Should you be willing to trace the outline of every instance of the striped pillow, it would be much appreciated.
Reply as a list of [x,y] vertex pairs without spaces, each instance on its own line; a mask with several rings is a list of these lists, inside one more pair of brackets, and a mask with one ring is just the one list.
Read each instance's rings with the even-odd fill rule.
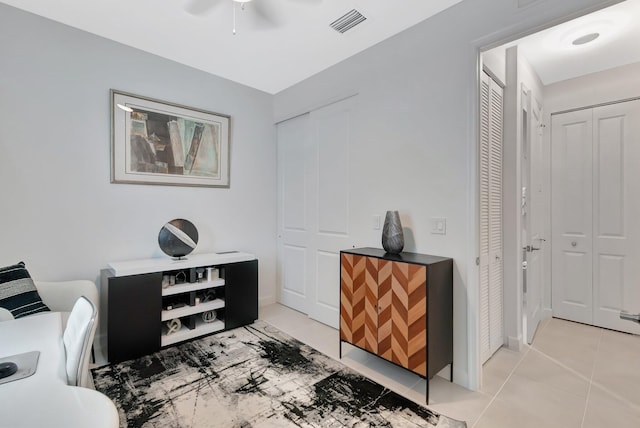
[[15,318],[18,318],[36,313],[50,310],[43,302],[25,266],[24,261],[17,264],[0,268],[0,306],[10,311]]

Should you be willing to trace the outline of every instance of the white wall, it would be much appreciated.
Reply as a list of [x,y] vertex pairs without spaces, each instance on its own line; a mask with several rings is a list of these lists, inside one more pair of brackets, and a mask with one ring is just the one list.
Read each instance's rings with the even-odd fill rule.
[[546,115],[563,111],[633,98],[640,97],[640,63],[635,63],[596,73],[589,74],[584,76],[559,82],[544,87],[545,107]]
[[[607,2],[594,0],[538,1],[520,9],[514,0],[476,0],[462,2],[410,29],[275,95],[275,120],[283,120],[350,94],[358,93],[358,107],[355,112],[354,139],[356,157],[352,158],[351,214],[353,245],[379,246],[379,231],[371,231],[371,216],[392,208],[399,210],[404,224],[412,227],[415,243],[405,250],[453,257],[455,261],[454,284],[454,375],[456,382],[474,388],[478,387],[479,373],[477,342],[477,281],[476,176],[478,53],[480,47],[507,42],[559,19]],[[432,235],[430,231],[432,217],[447,217],[447,235]]]
[[500,85],[504,86],[506,81],[506,50],[504,46],[502,46],[481,53],[482,66]]
[[506,51],[506,84],[504,94],[504,109],[503,113],[504,125],[503,155],[503,305],[505,342],[510,349],[519,350],[522,345],[522,289],[521,266],[522,257],[521,226],[521,212],[519,208],[522,182],[521,177],[521,130],[522,124],[521,117],[521,100],[518,46],[511,46]]
[[[157,244],[158,232],[164,223],[174,218],[187,218],[198,227],[200,238],[196,253],[237,249],[255,254],[259,258],[261,303],[275,300],[275,163],[275,135],[272,117],[273,96],[0,4],[0,182],[2,198],[0,213],[0,266],[24,260],[34,278],[51,280],[82,278],[98,281],[99,271],[111,261],[164,256]],[[229,115],[231,119],[231,185],[229,189],[116,184],[110,184],[110,109],[109,92],[111,88]]]

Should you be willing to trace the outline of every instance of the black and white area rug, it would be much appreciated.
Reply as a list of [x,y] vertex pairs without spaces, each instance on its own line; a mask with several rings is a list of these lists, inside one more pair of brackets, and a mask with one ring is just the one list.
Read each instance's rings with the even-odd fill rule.
[[259,321],[252,325],[174,346],[145,357],[93,370],[95,388],[113,399],[119,411],[121,427],[169,427],[174,428],[227,427],[231,428],[334,427],[457,427],[466,427],[466,423],[447,418],[412,402],[351,370],[339,362],[316,351],[263,322]]

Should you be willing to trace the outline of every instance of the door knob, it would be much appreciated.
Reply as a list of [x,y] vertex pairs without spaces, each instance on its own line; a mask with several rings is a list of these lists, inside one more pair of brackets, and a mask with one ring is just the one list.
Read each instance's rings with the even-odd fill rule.
[[571,243],[572,247],[576,247],[577,246],[577,242],[576,241],[572,241]]

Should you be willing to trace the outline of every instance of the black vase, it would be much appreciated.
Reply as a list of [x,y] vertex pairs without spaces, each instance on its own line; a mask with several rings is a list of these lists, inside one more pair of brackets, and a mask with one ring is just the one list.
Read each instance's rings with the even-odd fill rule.
[[403,231],[399,216],[398,211],[387,211],[383,228],[382,237],[382,246],[387,253],[394,254],[398,254],[403,250],[404,244],[404,238]]

